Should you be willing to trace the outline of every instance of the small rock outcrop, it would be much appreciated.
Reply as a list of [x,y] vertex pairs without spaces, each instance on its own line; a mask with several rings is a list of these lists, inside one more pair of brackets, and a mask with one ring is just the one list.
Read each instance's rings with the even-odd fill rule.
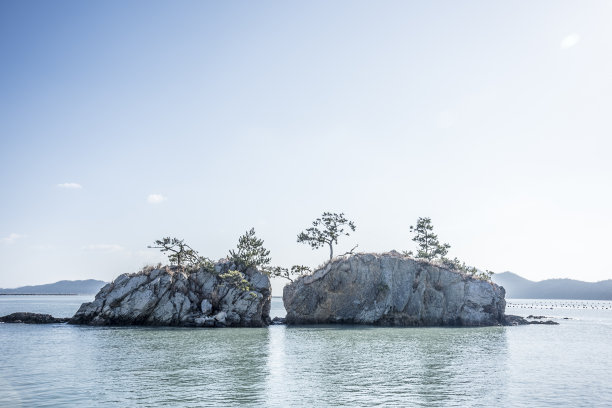
[[56,318],[51,315],[47,314],[42,314],[27,312],[18,312],[14,313],[0,317],[0,322],[7,323],[15,323],[38,324],[65,323],[71,319],[69,318]]
[[504,325],[510,326],[529,325],[559,325],[559,323],[551,320],[527,320],[530,319],[542,319],[546,316],[533,316],[531,315],[526,318],[520,316],[510,315],[506,315],[504,321]]
[[268,276],[253,268],[247,269],[244,274],[249,286],[248,290],[235,286],[219,276],[236,267],[228,261],[219,261],[211,271],[201,268],[188,273],[181,268],[175,267],[149,268],[137,273],[121,275],[111,283],[103,287],[92,302],[83,304],[70,321],[71,324],[106,325],[198,326],[203,327],[262,327],[270,324],[271,286]]
[[271,323],[273,325],[285,325],[286,323],[286,319],[284,318],[275,316],[272,320]]
[[424,262],[420,262],[393,251],[385,254],[359,254],[333,260],[312,274],[301,277],[284,288],[283,299],[287,312],[286,319],[287,324],[319,324],[338,323],[398,326],[477,326],[500,325],[505,323],[505,290],[493,283],[480,280]]

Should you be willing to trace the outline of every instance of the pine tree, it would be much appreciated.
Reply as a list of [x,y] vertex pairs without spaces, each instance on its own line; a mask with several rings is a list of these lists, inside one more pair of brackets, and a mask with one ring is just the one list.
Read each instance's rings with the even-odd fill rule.
[[300,233],[297,238],[297,243],[308,243],[313,249],[317,249],[328,244],[330,252],[330,261],[333,257],[333,245],[338,243],[339,236],[348,236],[351,234],[343,228],[347,227],[351,231],[355,231],[356,227],[355,224],[344,217],[344,213],[337,214],[337,213],[324,212],[321,218],[317,218],[313,223],[313,226]]
[[186,264],[189,266],[196,265],[205,258],[199,257],[198,252],[194,250],[182,240],[177,238],[165,237],[160,240],[156,240],[153,246],[148,246],[148,248],[158,249],[162,252],[171,252],[168,256],[169,261],[172,265],[183,266]]
[[268,266],[271,260],[270,256],[270,251],[263,247],[264,241],[256,237],[254,228],[252,228],[243,235],[240,236],[236,251],[232,250],[229,251],[230,257],[234,262],[236,264],[246,269],[250,267],[257,267],[265,270]]
[[439,243],[437,235],[433,233],[433,226],[430,218],[419,217],[417,221],[416,227],[410,225],[410,231],[415,234],[412,240],[416,242],[418,247],[416,257],[430,261],[438,257],[444,257],[448,252],[450,245],[446,243],[442,244]]

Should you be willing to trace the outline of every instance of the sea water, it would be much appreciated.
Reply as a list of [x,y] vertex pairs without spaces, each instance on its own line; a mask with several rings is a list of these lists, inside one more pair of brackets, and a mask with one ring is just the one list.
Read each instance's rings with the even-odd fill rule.
[[[169,407],[229,406],[276,407],[313,406],[444,406],[463,407],[566,406],[573,407],[612,406],[612,301],[508,300],[507,313],[525,316],[530,314],[551,317],[561,324],[557,326],[537,325],[510,327],[465,328],[386,328],[366,326],[332,326],[205,329],[187,328],[89,327],[60,324],[46,325],[0,324],[0,407]],[[21,311],[49,313],[57,317],[70,316],[90,297],[70,296],[0,296],[0,315]],[[283,316],[282,299],[274,298],[271,316]]]

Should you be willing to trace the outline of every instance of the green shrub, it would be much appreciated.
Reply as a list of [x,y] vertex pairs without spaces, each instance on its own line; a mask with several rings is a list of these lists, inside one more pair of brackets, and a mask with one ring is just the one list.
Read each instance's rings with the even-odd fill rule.
[[245,277],[243,273],[237,270],[229,270],[228,272],[220,274],[219,277],[223,280],[225,284],[232,286],[242,291],[249,291],[251,290],[249,281]]

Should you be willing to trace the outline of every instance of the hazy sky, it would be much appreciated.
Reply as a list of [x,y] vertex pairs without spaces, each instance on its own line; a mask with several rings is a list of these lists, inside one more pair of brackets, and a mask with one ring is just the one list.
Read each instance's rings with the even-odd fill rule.
[[[145,246],[166,235],[181,237],[209,258],[222,258],[245,230],[253,226],[272,252],[273,264],[318,266],[328,255],[326,248],[316,251],[296,242],[296,235],[324,211],[342,211],[357,224],[357,231],[338,247],[341,253],[358,243],[360,251],[414,250],[408,228],[420,216],[430,216],[440,239],[453,245],[449,255],[497,272],[509,270],[533,280],[562,277],[593,281],[612,278],[610,250],[612,225],[612,1],[454,1],[154,2],[0,1],[0,261],[0,288],[92,277],[107,280],[163,258]],[[280,295],[281,282],[276,282],[274,295]]]

